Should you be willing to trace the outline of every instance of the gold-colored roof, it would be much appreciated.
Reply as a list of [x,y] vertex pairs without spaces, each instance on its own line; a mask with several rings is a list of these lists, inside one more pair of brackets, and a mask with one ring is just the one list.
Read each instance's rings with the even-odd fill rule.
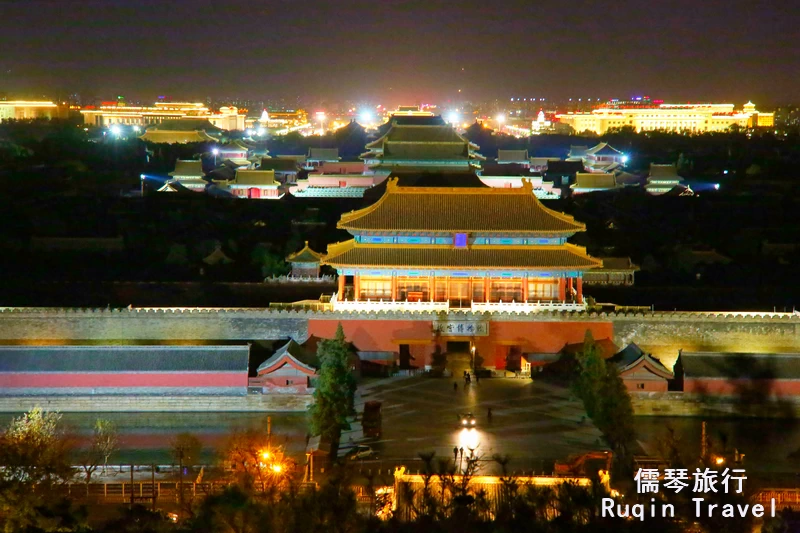
[[276,185],[275,178],[275,170],[255,170],[237,169],[234,183],[238,185]]
[[322,259],[322,263],[336,267],[363,267],[367,268],[386,267],[419,268],[475,268],[488,269],[495,268],[540,270],[549,269],[590,269],[602,266],[602,261],[587,255],[584,248],[569,244],[554,246],[499,246],[477,245],[467,248],[456,248],[447,245],[441,246],[407,246],[356,243],[354,239],[340,243],[329,245],[327,255]]
[[609,173],[586,173],[580,172],[576,174],[576,182],[570,187],[574,189],[582,188],[597,189],[612,189],[617,187],[615,176]]
[[404,125],[394,124],[382,137],[366,145],[366,149],[384,147],[384,143],[444,143],[471,144],[470,141],[461,135],[450,124],[440,125]]
[[138,138],[148,142],[171,144],[177,144],[201,142],[215,142],[218,140],[208,135],[204,130],[180,131],[163,130],[153,129],[149,129]]
[[176,162],[174,171],[167,175],[172,176],[191,177],[202,178],[205,174],[202,168],[202,161],[198,160],[180,160],[179,158]]
[[305,241],[305,246],[300,250],[291,254],[285,258],[287,262],[293,262],[308,263],[321,262],[322,254],[314,251],[310,248],[307,241]]
[[568,235],[585,230],[585,225],[575,221],[573,217],[544,207],[533,193],[532,185],[526,179],[520,188],[399,187],[396,178],[388,178],[386,192],[375,204],[363,209],[343,214],[337,227],[341,229],[360,231],[446,232],[485,233],[519,233],[549,235],[555,234]]

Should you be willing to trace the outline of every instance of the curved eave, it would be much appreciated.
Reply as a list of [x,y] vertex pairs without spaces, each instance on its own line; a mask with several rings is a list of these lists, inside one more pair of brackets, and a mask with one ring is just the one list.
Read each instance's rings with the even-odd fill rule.
[[655,375],[667,380],[674,378],[674,373],[669,371],[659,363],[653,360],[649,355],[645,354],[644,356],[625,367],[620,370],[620,373],[625,372],[633,371],[640,367],[644,367],[648,371]]
[[319,262],[323,254],[316,252],[310,248],[307,240],[305,243],[304,248],[294,253],[290,254],[286,257],[286,262]]
[[258,367],[257,372],[258,377],[271,373],[287,364],[310,375],[315,375],[317,370],[299,361],[289,354],[285,353],[273,361],[267,361]]
[[[403,246],[376,244],[360,244],[352,240],[329,245],[328,254],[322,258],[321,264],[336,267],[352,267],[370,269],[396,267],[401,268],[428,269],[432,268],[447,269],[502,270],[574,270],[585,271],[602,266],[602,260],[587,256],[585,248],[570,244],[555,246],[544,245],[538,246],[506,246],[476,245],[466,249],[455,249],[449,245],[417,245]],[[360,252],[364,253],[377,252],[391,253],[393,251],[400,255],[404,253],[425,255],[426,250],[432,254],[443,251],[450,256],[439,262],[432,261],[418,262],[406,260],[361,261],[352,257],[342,257],[351,252]],[[531,264],[528,260],[509,265],[508,258],[502,258],[503,252],[518,252],[523,255],[539,252],[556,254],[560,252],[572,256],[572,264],[559,264],[552,262],[545,264]],[[486,256],[502,261],[507,264],[496,264],[491,260],[481,264],[465,264],[456,260],[468,259],[470,251],[487,252]]]
[[[440,231],[474,233],[493,233],[504,234],[521,233],[540,236],[547,235],[564,235],[569,236],[581,231],[586,231],[585,224],[578,222],[571,216],[546,207],[538,200],[533,192],[533,186],[529,180],[523,180],[523,187],[511,189],[499,188],[474,188],[418,187],[398,187],[398,178],[388,178],[386,184],[386,190],[379,200],[370,206],[342,214],[336,228],[346,230],[350,232],[359,231],[391,232],[428,231],[436,232]],[[353,222],[366,216],[379,209],[386,200],[393,194],[421,194],[469,194],[492,195],[529,195],[536,202],[535,207],[542,210],[546,214],[563,222],[571,227],[561,229],[545,230],[529,230],[519,229],[497,230],[488,230],[481,228],[468,228],[439,230],[426,227],[421,223],[417,228],[377,227],[366,228],[354,226]]]

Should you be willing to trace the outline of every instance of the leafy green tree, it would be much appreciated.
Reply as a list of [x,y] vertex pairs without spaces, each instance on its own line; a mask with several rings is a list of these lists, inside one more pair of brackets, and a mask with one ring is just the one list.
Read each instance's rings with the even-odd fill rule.
[[260,270],[261,275],[265,277],[286,275],[289,271],[290,267],[285,261],[283,257],[272,251],[271,246],[263,244],[259,244],[253,250],[251,257],[252,263],[257,266]]
[[578,366],[578,375],[573,381],[572,387],[573,391],[583,402],[589,417],[594,419],[597,413],[599,401],[599,391],[601,382],[606,372],[605,365],[599,348],[594,341],[591,331],[587,330],[585,334],[583,349],[576,354]]
[[268,518],[265,514],[265,506],[255,499],[253,493],[239,485],[235,484],[225,488],[222,492],[210,495],[203,500],[195,517],[190,520],[185,529],[188,531],[230,533],[254,533],[260,531],[274,531]]
[[609,444],[615,452],[618,459],[624,459],[628,457],[635,438],[633,411],[630,396],[621,378],[615,365],[608,364],[599,385],[598,406],[595,422],[604,434]]
[[91,482],[91,477],[101,464],[103,467],[103,473],[105,473],[109,458],[116,452],[119,447],[119,436],[116,426],[108,420],[104,419],[97,419],[94,426],[92,440],[89,449],[83,452],[80,460],[85,473],[87,483]]
[[0,438],[0,465],[4,465],[0,473],[0,522],[6,532],[25,530],[29,528],[43,528],[54,519],[63,523],[64,507],[63,502],[57,491],[59,486],[71,480],[75,476],[70,463],[71,443],[59,426],[62,415],[55,412],[45,412],[37,408],[13,420]]
[[628,393],[615,365],[606,363],[602,358],[600,349],[594,341],[591,332],[587,330],[582,350],[577,354],[578,372],[572,383],[573,392],[582,400],[588,415],[602,432],[622,465],[629,457],[630,447],[635,438],[632,404]]
[[354,410],[354,397],[357,386],[350,367],[349,358],[350,354],[341,323],[339,323],[334,339],[325,339],[319,343],[317,355],[321,365],[318,376],[315,381],[314,402],[309,409],[311,432],[316,435],[320,435],[322,441],[330,443],[330,460],[336,460],[342,430],[350,428],[347,418]]

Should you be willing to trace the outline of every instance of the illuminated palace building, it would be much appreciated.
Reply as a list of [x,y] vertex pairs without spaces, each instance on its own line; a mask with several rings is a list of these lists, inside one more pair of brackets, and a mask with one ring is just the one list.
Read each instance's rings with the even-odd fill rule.
[[168,120],[185,119],[195,119],[199,121],[208,121],[216,127],[225,130],[243,130],[245,126],[245,114],[239,114],[237,107],[221,107],[219,113],[213,113],[203,103],[189,103],[157,102],[152,106],[128,106],[123,103],[111,102],[105,102],[97,108],[89,107],[81,110],[85,124],[100,127],[105,127],[114,124],[137,126],[145,126],[156,125]]
[[384,195],[370,207],[344,214],[337,226],[353,235],[351,240],[330,245],[321,262],[336,269],[339,275],[338,290],[331,301],[334,311],[393,310],[447,311],[452,308],[481,312],[494,311],[584,310],[582,276],[585,271],[602,266],[601,261],[587,255],[584,248],[567,243],[568,238],[586,227],[571,217],[545,208],[535,196],[530,182],[525,181],[523,187],[497,189],[478,187],[402,187],[396,178],[388,178]]
[[558,118],[561,122],[570,126],[578,133],[589,131],[600,135],[611,129],[626,127],[633,127],[637,132],[661,130],[682,132],[687,131],[695,133],[727,131],[732,125],[742,128],[771,127],[774,125],[774,114],[757,111],[755,105],[749,102],[740,110],[734,110],[734,104],[663,104],[647,106],[637,105],[628,107],[611,103],[601,108],[595,109],[589,113],[575,113],[559,114]]
[[60,116],[59,108],[55,103],[48,101],[12,101],[0,100],[0,122],[7,120],[16,120],[42,118],[52,119]]
[[480,167],[480,162],[486,159],[476,151],[480,148],[465,138],[456,131],[451,124],[446,124],[440,116],[413,114],[406,115],[396,114],[391,117],[391,125],[387,132],[378,139],[365,146],[369,151],[360,156],[371,170],[380,171],[402,170],[407,171],[468,171]]

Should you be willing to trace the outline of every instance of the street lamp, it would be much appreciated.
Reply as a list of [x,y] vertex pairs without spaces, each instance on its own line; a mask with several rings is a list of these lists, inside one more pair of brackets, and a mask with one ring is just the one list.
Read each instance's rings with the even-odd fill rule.
[[212,153],[214,156],[214,165],[216,168],[217,160],[217,155],[219,154],[219,150],[218,148],[214,148],[212,149]]
[[144,183],[146,178],[145,174],[140,174],[140,181],[141,195],[143,198],[144,194]]

